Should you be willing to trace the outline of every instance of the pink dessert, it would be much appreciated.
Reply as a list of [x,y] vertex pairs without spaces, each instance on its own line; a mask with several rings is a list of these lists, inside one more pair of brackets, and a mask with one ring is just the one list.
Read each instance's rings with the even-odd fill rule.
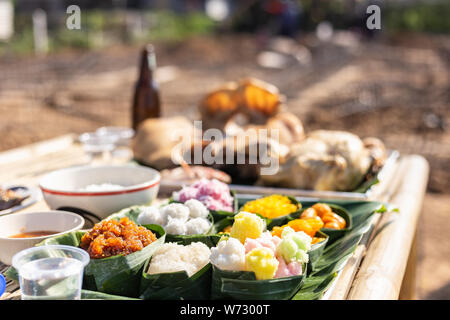
[[283,258],[279,257],[276,258],[279,262],[278,268],[274,278],[280,278],[285,277],[294,276],[302,274],[302,266],[300,262],[294,261],[287,264],[286,263]]
[[186,202],[187,200],[194,199],[198,200],[204,204],[209,210],[219,210],[233,212],[233,198],[230,193],[228,185],[216,179],[209,180],[203,178],[188,186],[183,187],[180,191],[172,193],[175,201]]
[[247,253],[256,248],[263,247],[269,248],[275,255],[277,245],[278,245],[281,240],[279,237],[275,236],[271,236],[270,232],[265,232],[262,236],[256,239],[246,238],[244,245],[246,254]]

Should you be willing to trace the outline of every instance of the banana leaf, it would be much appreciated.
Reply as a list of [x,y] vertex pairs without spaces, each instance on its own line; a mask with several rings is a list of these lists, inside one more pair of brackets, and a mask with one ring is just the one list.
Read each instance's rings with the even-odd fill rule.
[[[211,283],[211,279],[212,273],[211,264],[209,263],[200,270],[190,277],[185,271],[169,273],[153,274],[148,274],[147,272],[151,259],[145,263],[142,275],[140,289],[140,299],[163,300],[206,300],[210,299]],[[215,247],[220,239],[220,235],[195,235],[187,237],[178,240],[178,244],[184,245],[188,245],[194,242],[203,242],[210,248]]]
[[309,259],[308,266],[308,270],[313,271],[315,270],[315,265],[322,255],[325,248],[327,244],[329,239],[328,235],[320,231],[316,232],[316,237],[324,238],[325,239],[321,241],[312,245],[310,250],[308,251]]
[[234,222],[234,216],[229,216],[225,218],[217,222],[216,222],[214,226],[217,233],[222,232],[226,227],[231,226]]
[[365,193],[369,190],[375,185],[379,183],[380,181],[377,174],[369,179],[365,180],[355,189],[350,192],[361,193]]
[[[327,245],[322,254],[314,266],[314,270],[306,278],[305,283],[293,298],[295,300],[303,300],[320,299],[335,279],[336,275],[345,265],[360,242],[365,233],[369,231],[373,214],[377,212],[386,212],[389,206],[379,202],[369,201],[370,202],[360,201],[342,201],[336,200],[331,203],[337,205],[347,210],[352,219],[352,229],[342,236],[338,238],[332,243]],[[314,204],[315,202],[308,201],[303,203],[307,206]]]
[[14,267],[10,266],[4,273],[4,275],[8,281],[9,280],[18,281],[18,273],[16,269]]
[[206,300],[210,299],[211,277],[211,265],[207,264],[206,266],[190,277],[186,272],[167,273],[155,275],[147,275],[150,277],[145,277],[141,285],[144,290],[140,296],[141,299],[150,300]]
[[137,224],[138,223],[137,221],[138,217],[142,211],[145,207],[146,206],[133,206],[131,207],[125,208],[117,212],[112,214],[105,219],[106,220],[114,219],[115,220],[119,220],[124,217],[128,217],[129,219]]
[[333,273],[323,276],[311,276],[306,278],[302,287],[295,295],[291,300],[316,300],[321,298],[326,290],[330,287],[337,275],[337,273]]
[[140,300],[140,299],[122,296],[114,295],[107,294],[95,291],[92,291],[83,289],[81,292],[81,299],[84,300]]
[[187,245],[193,242],[201,242],[205,243],[208,247],[214,247],[219,241],[222,235],[218,234],[208,234],[204,235],[198,234],[200,235],[193,235],[177,236],[167,237],[170,235],[167,235],[166,240],[166,242],[174,242],[180,244]]
[[211,299],[216,300],[230,299],[235,300],[287,300],[292,298],[300,289],[305,279],[307,272],[307,266],[305,263],[302,275],[274,279],[262,280],[256,280],[254,272],[242,271],[229,271],[221,270],[213,265],[212,276]]

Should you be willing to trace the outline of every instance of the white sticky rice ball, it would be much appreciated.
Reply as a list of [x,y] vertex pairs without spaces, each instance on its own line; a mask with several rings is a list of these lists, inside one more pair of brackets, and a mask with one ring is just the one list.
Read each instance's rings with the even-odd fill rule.
[[209,220],[202,218],[193,218],[195,219],[190,219],[186,224],[186,235],[202,234],[206,233],[210,228],[211,224]]
[[194,242],[189,245],[185,246],[174,243],[164,243],[153,255],[147,272],[150,274],[167,273],[176,272],[185,270],[190,277],[197,272],[209,262],[210,250],[204,243],[198,242]]
[[197,271],[204,267],[205,265],[209,263],[210,252],[211,253],[210,249],[207,245],[202,242],[194,242],[189,245],[186,247],[190,247],[188,251],[185,251],[183,258],[186,261],[191,258],[191,262],[194,268],[193,271]]
[[177,219],[182,221],[185,222],[187,221],[189,217],[190,211],[188,207],[182,204],[178,203],[172,203],[162,208],[162,210],[167,217],[170,222],[170,219]]
[[151,206],[143,209],[142,211],[139,215],[137,219],[137,222],[142,225],[151,224],[155,224],[163,226],[166,224],[166,216],[160,212],[160,211],[157,207]]
[[216,247],[211,248],[210,262],[220,269],[222,270],[241,271],[245,270],[245,247],[238,239],[229,237],[231,238],[219,241]]
[[188,207],[190,211],[190,217],[193,218],[207,218],[209,212],[207,208],[203,203],[198,200],[194,199],[190,199],[183,204]]
[[173,219],[169,218],[169,220],[167,224],[164,228],[167,234],[176,235],[185,235],[187,230],[185,221],[178,219]]

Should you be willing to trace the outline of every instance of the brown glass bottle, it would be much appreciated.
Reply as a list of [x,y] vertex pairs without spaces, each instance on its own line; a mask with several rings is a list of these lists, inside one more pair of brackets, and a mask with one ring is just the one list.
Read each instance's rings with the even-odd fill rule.
[[156,58],[154,48],[150,43],[142,51],[139,78],[136,84],[133,100],[132,111],[132,125],[134,130],[136,130],[141,122],[149,118],[155,118],[160,117],[161,113],[160,106],[160,100],[158,84],[154,80],[153,72],[156,68]]

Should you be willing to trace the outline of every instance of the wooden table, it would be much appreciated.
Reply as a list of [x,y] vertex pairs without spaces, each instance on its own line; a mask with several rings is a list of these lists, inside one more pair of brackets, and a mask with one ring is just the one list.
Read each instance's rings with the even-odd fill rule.
[[[375,200],[388,202],[398,207],[400,212],[390,212],[383,214],[378,214],[374,217],[371,229],[365,236],[346,265],[339,274],[335,284],[327,295],[328,299],[342,300],[347,299],[414,299],[415,293],[416,231],[428,179],[429,167],[427,161],[420,155],[403,155],[395,165],[393,178],[386,182],[381,193],[375,195]],[[84,164],[88,162],[81,146],[74,142],[74,135],[67,135],[61,137],[0,153],[0,184],[12,184],[37,185],[42,175],[54,170],[70,166]],[[16,283],[8,282],[6,291],[0,299],[20,299],[20,291]],[[43,200],[21,211],[36,211],[49,209]],[[8,267],[0,263],[0,271],[4,272]]]

